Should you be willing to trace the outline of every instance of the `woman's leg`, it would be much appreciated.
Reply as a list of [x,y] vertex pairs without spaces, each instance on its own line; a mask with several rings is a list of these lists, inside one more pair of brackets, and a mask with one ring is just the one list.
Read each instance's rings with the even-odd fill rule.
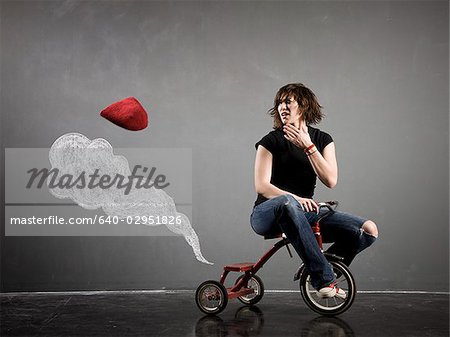
[[334,281],[334,275],[330,265],[320,250],[317,242],[310,225],[301,206],[296,199],[289,195],[283,195],[275,198],[270,199],[255,207],[251,217],[251,224],[256,233],[263,235],[272,235],[277,233],[284,232],[292,245],[304,263],[311,276],[312,285],[317,289],[330,284]]
[[378,230],[376,224],[372,221],[347,213],[337,211],[332,214],[321,221],[321,230],[324,242],[335,242],[326,252],[337,255],[344,258],[343,262],[348,266],[352,262],[356,255],[374,243],[378,236]]

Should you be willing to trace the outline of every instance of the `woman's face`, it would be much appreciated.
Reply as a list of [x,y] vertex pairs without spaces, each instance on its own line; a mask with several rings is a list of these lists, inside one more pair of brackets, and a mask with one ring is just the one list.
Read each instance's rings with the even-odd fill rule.
[[297,124],[300,119],[300,117],[301,113],[300,108],[297,102],[294,98],[293,96],[284,96],[278,103],[278,112],[280,117],[283,124]]

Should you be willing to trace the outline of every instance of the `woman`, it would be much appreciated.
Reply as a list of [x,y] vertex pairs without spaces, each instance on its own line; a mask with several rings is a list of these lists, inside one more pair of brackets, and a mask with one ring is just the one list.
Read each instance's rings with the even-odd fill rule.
[[[265,136],[256,144],[255,177],[255,187],[258,195],[251,217],[251,225],[254,231],[261,235],[273,235],[283,232],[287,237],[304,263],[311,276],[312,285],[321,297],[327,298],[336,296],[345,297],[345,292],[336,286],[335,276],[329,263],[321,252],[310,225],[318,216],[318,204],[312,199],[317,177],[330,189],[337,185],[338,173],[334,142],[330,135],[309,125],[319,123],[323,117],[320,104],[312,91],[299,82],[280,87],[275,97],[273,108],[269,110],[274,122],[274,130]],[[345,264],[349,265],[355,256],[374,242],[379,234],[375,222],[353,215],[337,211],[321,221],[321,231],[324,242],[334,242],[327,252],[343,257]]]

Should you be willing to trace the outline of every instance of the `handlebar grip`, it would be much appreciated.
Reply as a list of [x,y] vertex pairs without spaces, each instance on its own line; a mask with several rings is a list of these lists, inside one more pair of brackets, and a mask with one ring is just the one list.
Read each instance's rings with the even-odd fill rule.
[[[329,208],[327,209],[331,212],[335,211],[338,206],[339,202],[337,201],[326,201],[328,202],[324,202],[318,203],[319,209],[321,209],[322,207]],[[323,218],[322,216],[321,220]]]

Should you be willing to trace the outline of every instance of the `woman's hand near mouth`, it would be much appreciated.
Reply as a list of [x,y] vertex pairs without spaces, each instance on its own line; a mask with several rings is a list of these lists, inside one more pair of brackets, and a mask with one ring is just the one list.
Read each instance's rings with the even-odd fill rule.
[[301,119],[300,123],[300,127],[296,128],[295,126],[290,124],[286,124],[283,126],[283,130],[285,133],[284,137],[298,147],[303,149],[307,148],[313,144],[311,140],[310,136],[308,132],[308,128],[305,121]]

